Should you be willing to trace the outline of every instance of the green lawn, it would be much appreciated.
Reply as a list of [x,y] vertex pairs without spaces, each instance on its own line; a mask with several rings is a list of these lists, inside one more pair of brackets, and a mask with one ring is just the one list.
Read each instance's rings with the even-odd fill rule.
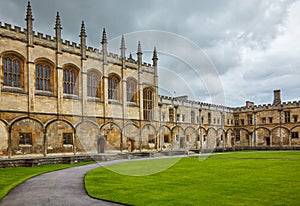
[[[279,151],[277,152],[246,152],[234,153],[214,154],[203,160],[196,157],[189,157],[181,159],[173,160],[173,163],[178,162],[168,169],[158,173],[154,173],[155,168],[162,169],[164,165],[170,166],[171,165],[168,159],[140,161],[135,161],[108,166],[107,168],[99,168],[88,173],[85,179],[86,189],[91,196],[102,199],[133,205],[300,205],[300,151]],[[147,174],[147,170],[153,175],[141,176],[137,175]],[[125,175],[123,174],[131,174],[136,176]]]
[[85,162],[81,162],[83,163],[73,164],[62,164],[48,165],[33,167],[24,167],[4,168],[0,168],[0,200],[12,189],[23,182],[32,177],[40,174],[52,171],[66,168],[70,167],[84,165],[89,163]]

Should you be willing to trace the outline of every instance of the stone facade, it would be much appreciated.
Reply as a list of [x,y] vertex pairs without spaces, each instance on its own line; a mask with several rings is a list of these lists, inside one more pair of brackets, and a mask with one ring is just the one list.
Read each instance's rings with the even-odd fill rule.
[[107,41],[105,29],[102,35],[101,50],[87,47],[84,21],[81,25],[80,38],[80,45],[61,40],[61,27],[59,13],[56,17],[55,30],[55,37],[33,32],[33,18],[30,4],[28,4],[26,18],[27,28],[23,29],[6,24],[0,24],[0,156],[11,156],[34,154],[73,153],[87,152],[89,153],[152,150],[165,150],[213,148],[276,146],[300,146],[299,136],[300,128],[299,118],[300,114],[300,102],[281,103],[280,91],[274,91],[274,104],[262,105],[255,105],[251,102],[247,102],[245,107],[233,108],[199,102],[191,101],[186,97],[167,97],[158,95],[157,55],[155,47],[153,53],[152,64],[143,63],[141,43],[138,43],[137,60],[126,56],[125,39],[121,40],[121,56],[107,52]]

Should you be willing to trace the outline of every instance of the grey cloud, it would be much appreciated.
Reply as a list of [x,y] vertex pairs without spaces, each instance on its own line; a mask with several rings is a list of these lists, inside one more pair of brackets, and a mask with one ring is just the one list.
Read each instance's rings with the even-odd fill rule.
[[[88,46],[100,48],[102,28],[106,26],[109,42],[110,52],[119,53],[119,40],[115,41],[113,39],[123,34],[144,30],[158,30],[170,32],[180,35],[190,40],[200,47],[209,57],[217,69],[217,75],[222,79],[222,85],[213,84],[215,80],[209,76],[210,72],[205,65],[201,64],[201,72],[205,71],[199,78],[189,71],[190,65],[173,57],[163,55],[159,56],[159,65],[177,73],[181,79],[190,79],[189,83],[192,93],[187,87],[187,92],[203,101],[215,101],[223,88],[228,105],[239,105],[244,104],[244,100],[250,97],[257,102],[269,102],[271,98],[273,89],[277,88],[282,89],[286,97],[293,98],[299,94],[299,63],[299,40],[298,21],[293,22],[289,25],[297,16],[300,10],[299,1],[291,0],[274,1],[270,0],[225,0],[204,1],[192,0],[170,0],[166,1],[156,0],[149,1],[131,0],[89,0],[85,1],[79,0],[31,0],[34,18],[34,30],[53,35],[56,11],[60,12],[63,30],[63,39],[79,42],[79,36],[81,20],[85,20],[86,26]],[[158,46],[158,51],[166,46],[171,50],[176,50],[179,56],[188,54],[188,62],[199,59],[199,53],[191,48],[182,48],[180,44],[172,44],[167,39],[163,39],[158,36],[153,36],[148,38],[134,39],[126,38],[127,56],[130,52],[135,53],[138,40],[142,40],[142,48],[149,51],[144,51],[144,60],[150,63],[153,46]],[[0,0],[0,21],[24,27],[27,0]],[[171,80],[167,90],[181,89]],[[159,81],[163,82],[168,77],[162,71]],[[212,82],[210,87],[214,87],[210,93],[206,87]],[[152,42],[148,39],[156,38],[158,42]],[[203,78],[207,79],[208,83],[203,82]],[[280,42],[280,38],[286,38]]]

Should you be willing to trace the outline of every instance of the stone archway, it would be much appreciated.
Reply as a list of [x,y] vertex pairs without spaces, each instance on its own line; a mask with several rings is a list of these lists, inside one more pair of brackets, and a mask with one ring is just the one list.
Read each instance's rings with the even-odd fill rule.
[[196,148],[197,144],[197,136],[195,128],[191,127],[187,127],[185,130],[185,147],[189,148],[187,149],[194,148],[192,149]]
[[101,133],[105,138],[106,140],[105,151],[115,152],[116,151],[121,151],[122,132],[121,131],[120,127],[116,124],[112,122],[106,124],[101,127]]
[[83,121],[85,122],[80,122],[76,127],[76,132],[77,138],[76,145],[77,151],[97,153],[97,141],[99,137],[100,132],[99,128],[97,124],[91,121]]
[[17,120],[12,123],[10,127],[11,135],[11,148],[12,154],[39,154],[44,153],[44,129],[42,123],[37,120],[28,117],[24,117]]
[[74,143],[74,129],[72,125],[68,122],[63,120],[55,120],[47,125],[46,127],[47,147],[47,153],[68,153],[75,152]]
[[128,152],[132,152],[136,149],[134,148],[138,148],[138,145],[134,145],[137,144],[139,141],[139,129],[136,125],[132,123],[128,123],[123,129],[123,148],[124,150],[128,150]]
[[7,127],[1,120],[0,123],[0,157],[1,155],[5,155],[7,154],[8,146],[8,136]]

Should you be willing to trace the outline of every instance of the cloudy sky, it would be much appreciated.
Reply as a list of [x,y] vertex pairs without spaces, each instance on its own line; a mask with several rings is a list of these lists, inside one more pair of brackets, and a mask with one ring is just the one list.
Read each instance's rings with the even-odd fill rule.
[[[253,100],[256,104],[271,103],[273,99],[273,89],[281,89],[283,101],[300,100],[300,1],[292,0],[201,0],[153,0],[149,1],[131,0],[31,0],[34,18],[34,30],[54,36],[55,12],[60,11],[63,30],[62,35],[64,39],[79,43],[79,35],[81,20],[85,21],[88,46],[100,48],[102,30],[105,26],[108,35],[110,52],[118,53],[120,36],[124,34],[126,39],[127,55],[131,52],[135,54],[138,40],[140,40],[144,51],[143,60],[151,63],[151,53],[153,46],[157,46],[159,57],[159,79],[160,93],[166,95],[189,95],[189,99],[233,106],[239,106],[244,105],[246,100]],[[27,0],[0,0],[0,21],[23,27],[25,27],[25,15]]]

